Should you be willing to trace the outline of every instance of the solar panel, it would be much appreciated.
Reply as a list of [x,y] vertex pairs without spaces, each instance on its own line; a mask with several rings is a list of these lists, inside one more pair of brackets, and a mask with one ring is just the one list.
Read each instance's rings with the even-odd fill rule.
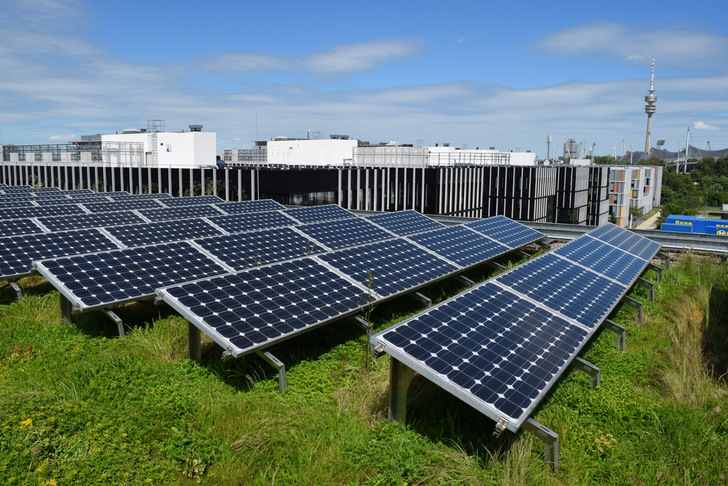
[[125,246],[129,247],[192,239],[223,234],[219,230],[203,219],[198,218],[185,220],[166,221],[111,227],[106,228],[107,232]]
[[643,272],[645,265],[645,261],[620,249],[590,237],[581,237],[552,251],[553,254],[557,254],[603,275],[616,280],[625,285],[630,285]]
[[342,277],[311,257],[307,257],[235,273],[182,284],[158,290],[158,294],[170,305],[224,348],[229,350],[235,357],[248,353],[306,330],[356,312],[367,299],[367,291]]
[[487,261],[509,252],[511,248],[498,243],[480,233],[471,230],[462,226],[451,226],[437,230],[408,236],[407,238],[453,262],[463,267],[467,267]]
[[632,254],[644,259],[652,258],[659,251],[660,245],[655,242],[640,236],[613,224],[609,223],[595,229],[588,234],[594,238],[604,242],[618,247]]
[[90,213],[99,213],[115,211],[131,210],[157,208],[163,207],[155,201],[158,199],[137,199],[127,200],[124,199],[120,200],[101,202],[87,202],[82,204]]
[[545,235],[526,226],[503,216],[497,216],[485,219],[468,223],[463,225],[492,238],[497,241],[512,248],[518,248],[530,243],[537,241],[545,237]]
[[458,270],[456,266],[403,239],[393,239],[345,249],[319,255],[320,259],[365,287],[369,287],[369,277],[371,276],[371,288],[382,297],[389,297],[399,293],[415,289],[449,275]]
[[620,300],[628,288],[624,285],[617,283],[551,254],[546,254],[497,276],[493,280],[509,287],[590,328],[598,326]]
[[7,236],[25,234],[44,233],[43,229],[38,226],[32,219],[27,218],[24,219],[0,220],[0,235]]
[[115,212],[92,214],[70,215],[56,216],[52,217],[38,218],[39,222],[50,231],[57,231],[108,226],[126,225],[146,222],[139,215],[131,211],[119,211]]
[[286,216],[280,211],[267,211],[258,213],[242,213],[223,216],[218,216],[206,218],[211,222],[217,226],[230,233],[234,233],[246,231],[251,231],[259,229],[290,226],[298,223]]
[[367,217],[367,219],[400,236],[404,236],[444,228],[442,224],[413,210],[407,210],[388,213],[383,213]]
[[221,261],[236,270],[241,270],[251,267],[264,265],[288,259],[296,258],[321,252],[322,248],[304,236],[288,227],[267,229],[237,234],[198,239],[194,241]]
[[125,201],[125,200],[148,199],[161,199],[165,200],[173,197],[169,194],[165,193],[141,194],[131,194],[124,192],[117,192],[115,193],[105,193],[113,200],[120,200]]
[[0,238],[0,278],[23,276],[32,273],[32,261],[37,260],[81,253],[104,250],[118,247],[113,241],[97,229],[13,236]]
[[357,217],[356,215],[347,210],[337,205],[331,204],[329,205],[315,206],[299,208],[286,209],[284,212],[302,223],[311,223],[325,221],[348,218],[353,218]]
[[0,209],[10,208],[25,207],[31,207],[36,206],[34,202],[30,200],[21,200],[17,201],[13,200],[0,200]]
[[60,200],[55,198],[51,199],[46,198],[38,199],[36,200],[36,204],[40,206],[56,206],[60,204],[70,204],[68,203],[77,204],[87,203],[104,202],[108,202],[110,201],[108,197],[101,195],[92,195],[94,196],[75,197],[67,199],[62,199]]
[[298,226],[298,229],[308,235],[332,249],[336,249],[355,246],[370,242],[385,240],[395,238],[393,234],[362,218],[351,218],[307,224]]
[[97,307],[103,307],[153,296],[156,288],[227,272],[228,270],[188,242],[171,243],[86,254],[35,262],[37,271],[45,277],[81,311]]
[[506,417],[510,430],[517,430],[533,409],[585,343],[588,333],[579,327],[494,284],[486,282],[373,336],[372,343],[385,343],[384,351],[496,421]]
[[278,203],[272,200],[256,200],[252,201],[228,202],[215,204],[218,208],[222,209],[225,213],[230,214],[257,212],[278,210],[285,209],[285,207]]
[[198,205],[205,205],[224,202],[219,196],[207,195],[205,196],[192,196],[188,197],[166,198],[161,201],[166,207],[174,207]]
[[223,213],[214,206],[210,204],[198,204],[198,205],[175,207],[171,207],[158,209],[142,209],[138,212],[151,221],[158,221],[178,219],[189,218],[196,218],[210,216],[218,216]]
[[85,212],[80,206],[73,204],[63,204],[65,205],[54,206],[32,207],[18,208],[0,209],[0,220],[7,219],[29,218],[49,216],[60,215],[81,214],[85,214]]

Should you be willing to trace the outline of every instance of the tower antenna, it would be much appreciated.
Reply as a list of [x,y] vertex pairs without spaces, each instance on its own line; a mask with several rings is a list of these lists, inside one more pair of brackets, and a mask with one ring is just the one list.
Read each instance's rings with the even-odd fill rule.
[[656,110],[656,105],[657,97],[654,93],[654,58],[653,56],[652,61],[651,77],[649,93],[645,98],[646,105],[645,106],[645,112],[648,116],[647,121],[647,125],[645,147],[645,152],[649,158],[651,143],[652,116]]

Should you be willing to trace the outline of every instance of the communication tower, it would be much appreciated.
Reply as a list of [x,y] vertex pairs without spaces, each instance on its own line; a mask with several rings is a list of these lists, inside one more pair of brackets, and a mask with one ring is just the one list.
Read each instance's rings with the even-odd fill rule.
[[647,124],[645,148],[645,153],[649,155],[651,143],[652,116],[656,109],[656,105],[657,97],[654,93],[654,56],[652,59],[652,65],[650,86],[649,93],[645,98],[646,105],[645,106],[645,112],[647,115]]

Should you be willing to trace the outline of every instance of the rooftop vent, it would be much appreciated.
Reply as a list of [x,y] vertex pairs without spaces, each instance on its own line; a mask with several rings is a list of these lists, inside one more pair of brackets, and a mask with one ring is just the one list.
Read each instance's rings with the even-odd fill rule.
[[203,125],[200,125],[196,124],[194,125],[189,125],[189,127],[190,131],[195,132],[201,132],[203,127]]

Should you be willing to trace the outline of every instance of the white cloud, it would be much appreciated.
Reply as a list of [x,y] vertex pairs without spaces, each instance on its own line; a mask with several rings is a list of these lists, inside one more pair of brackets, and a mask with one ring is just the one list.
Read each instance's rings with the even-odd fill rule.
[[76,139],[78,139],[77,135],[73,134],[65,135],[56,134],[58,135],[53,135],[47,138],[50,140],[55,141],[78,140]]
[[328,75],[367,70],[372,69],[383,63],[411,56],[418,51],[420,42],[415,39],[387,39],[371,42],[337,46],[327,51],[311,54],[302,59],[300,65],[305,69],[317,73]]
[[537,47],[552,54],[561,56],[588,55],[608,55],[624,61],[644,63],[655,57],[657,65],[686,69],[694,68],[720,70],[725,69],[725,62],[728,58],[728,37],[707,32],[701,29],[670,28],[649,30],[631,25],[615,23],[598,23],[570,28],[543,38],[537,42]]
[[693,128],[697,130],[711,130],[713,131],[718,130],[720,129],[716,126],[705,123],[701,121],[698,121],[693,124]]

